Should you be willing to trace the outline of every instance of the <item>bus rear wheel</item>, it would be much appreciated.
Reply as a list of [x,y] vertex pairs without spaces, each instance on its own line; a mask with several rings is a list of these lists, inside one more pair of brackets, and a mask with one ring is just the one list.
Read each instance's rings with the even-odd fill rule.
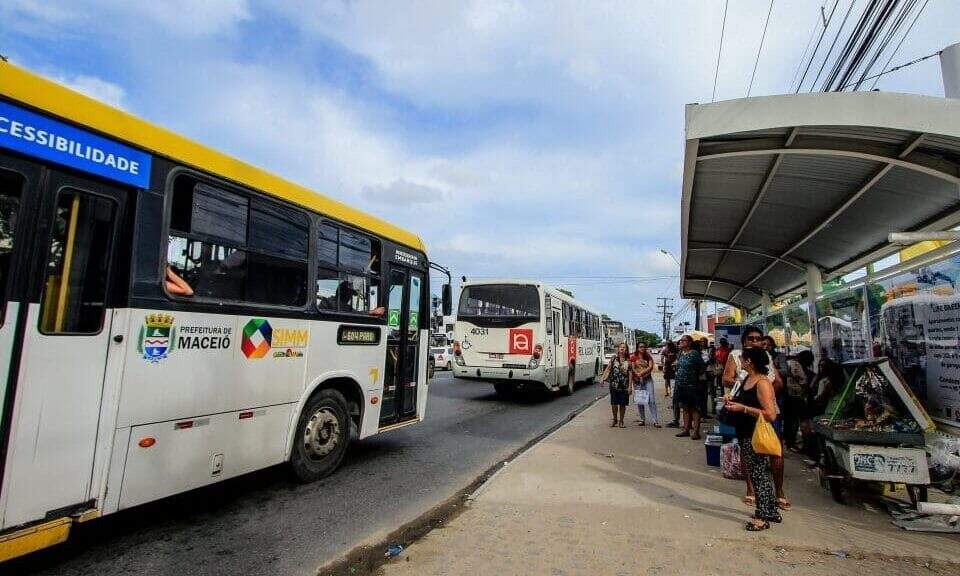
[[345,455],[349,443],[350,425],[347,403],[343,395],[338,390],[326,389],[315,394],[309,399],[300,416],[290,461],[292,471],[297,480],[305,483],[315,481],[331,474],[339,465]]

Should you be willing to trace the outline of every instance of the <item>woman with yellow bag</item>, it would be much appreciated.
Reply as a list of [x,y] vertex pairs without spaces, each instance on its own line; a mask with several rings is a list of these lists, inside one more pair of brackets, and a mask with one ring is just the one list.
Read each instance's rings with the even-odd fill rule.
[[766,455],[781,455],[781,444],[771,424],[776,418],[777,412],[774,388],[767,376],[769,356],[762,348],[744,348],[742,359],[742,367],[748,374],[741,388],[734,398],[725,397],[725,407],[731,414],[739,442],[741,460],[750,476],[755,489],[756,509],[751,521],[746,524],[747,531],[760,531],[770,528],[769,522],[781,522],[769,460]]

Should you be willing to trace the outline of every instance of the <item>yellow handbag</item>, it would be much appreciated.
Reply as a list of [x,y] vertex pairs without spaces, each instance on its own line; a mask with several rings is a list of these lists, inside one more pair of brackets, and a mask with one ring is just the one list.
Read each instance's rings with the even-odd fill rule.
[[761,414],[758,417],[752,439],[752,445],[755,453],[774,456],[782,456],[782,446],[780,440],[771,424]]

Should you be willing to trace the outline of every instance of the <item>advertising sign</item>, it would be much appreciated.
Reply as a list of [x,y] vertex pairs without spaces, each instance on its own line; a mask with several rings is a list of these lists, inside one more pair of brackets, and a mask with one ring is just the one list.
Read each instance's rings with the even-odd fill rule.
[[882,304],[879,308],[878,322],[882,336],[883,353],[889,357],[933,419],[944,424],[960,427],[960,294],[955,290],[960,273],[960,257],[955,256],[949,259],[885,281],[871,286],[871,291]]

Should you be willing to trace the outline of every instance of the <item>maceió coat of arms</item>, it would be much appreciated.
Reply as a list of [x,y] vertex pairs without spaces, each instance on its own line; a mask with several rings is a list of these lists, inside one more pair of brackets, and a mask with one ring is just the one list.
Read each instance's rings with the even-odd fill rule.
[[145,322],[140,331],[138,343],[138,350],[146,360],[152,363],[157,363],[168,357],[169,353],[175,349],[176,328],[174,326],[174,316],[157,313],[145,316]]

